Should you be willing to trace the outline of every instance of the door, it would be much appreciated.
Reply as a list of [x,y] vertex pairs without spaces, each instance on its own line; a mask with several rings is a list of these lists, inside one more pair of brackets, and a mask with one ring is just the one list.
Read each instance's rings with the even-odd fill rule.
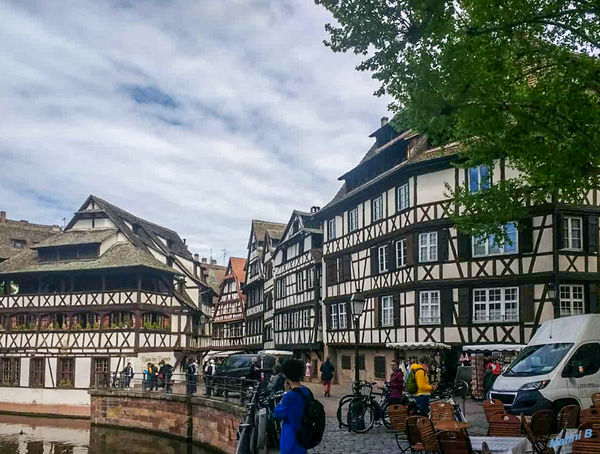
[[[562,375],[567,382],[568,392],[569,396],[579,400],[582,409],[591,407],[591,395],[600,391],[600,343],[596,342],[591,342],[579,346],[573,355],[564,367]],[[562,397],[556,395],[555,399]]]

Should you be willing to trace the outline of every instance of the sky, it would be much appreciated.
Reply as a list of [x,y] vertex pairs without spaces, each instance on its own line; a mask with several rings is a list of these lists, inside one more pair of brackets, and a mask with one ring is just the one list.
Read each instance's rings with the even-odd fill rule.
[[390,100],[372,96],[378,85],[368,74],[355,71],[360,58],[351,54],[335,54],[322,44],[327,35],[323,26],[333,18],[311,0],[14,0],[0,0],[0,164],[0,207],[10,219],[26,219],[31,222],[63,225],[92,193],[140,217],[177,231],[186,240],[191,252],[223,262],[223,254],[245,257],[252,218],[287,223],[293,209],[305,210],[326,204],[340,187],[339,176],[357,164],[373,142],[368,136],[376,130]]

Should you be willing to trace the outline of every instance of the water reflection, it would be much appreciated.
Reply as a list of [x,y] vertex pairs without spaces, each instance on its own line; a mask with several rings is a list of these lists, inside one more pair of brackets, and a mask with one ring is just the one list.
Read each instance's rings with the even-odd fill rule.
[[154,454],[158,452],[162,454],[206,454],[210,452],[196,446],[179,440],[142,433],[110,428],[91,426],[88,421],[26,417],[7,415],[0,415],[0,454],[138,454]]

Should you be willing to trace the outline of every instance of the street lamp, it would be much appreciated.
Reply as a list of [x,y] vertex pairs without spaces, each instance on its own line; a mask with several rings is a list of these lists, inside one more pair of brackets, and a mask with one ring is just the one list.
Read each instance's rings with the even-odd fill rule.
[[554,282],[550,282],[547,287],[547,294],[548,298],[554,302],[554,301],[556,297],[556,287]]
[[364,310],[365,304],[365,300],[360,293],[360,289],[357,289],[357,292],[353,294],[350,300],[353,320],[354,325],[355,339],[355,386],[358,390],[358,384],[360,379],[359,374],[359,364],[360,360],[359,355],[359,321],[362,314]]

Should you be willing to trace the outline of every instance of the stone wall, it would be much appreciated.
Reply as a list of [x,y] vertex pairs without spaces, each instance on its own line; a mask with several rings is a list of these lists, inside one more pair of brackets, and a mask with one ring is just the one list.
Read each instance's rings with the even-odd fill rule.
[[190,440],[226,453],[235,453],[236,435],[244,409],[238,405],[209,398],[168,395],[161,393],[142,393],[131,391],[90,390],[91,404],[90,423],[166,434],[176,437]]

